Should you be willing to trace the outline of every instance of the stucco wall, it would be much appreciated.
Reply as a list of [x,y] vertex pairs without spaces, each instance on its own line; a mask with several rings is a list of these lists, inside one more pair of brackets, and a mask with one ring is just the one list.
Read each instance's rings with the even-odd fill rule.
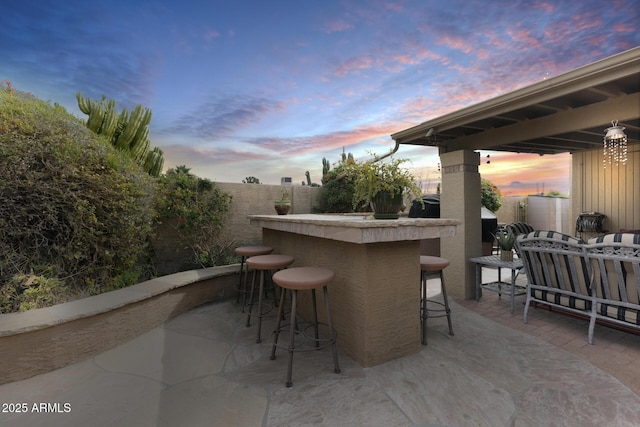
[[318,205],[318,199],[320,192],[320,188],[316,187],[293,185],[282,186],[276,185],[229,183],[216,183],[222,190],[233,195],[233,198],[222,235],[223,241],[234,242],[238,245],[256,243],[261,241],[261,231],[260,227],[250,225],[248,215],[257,214],[276,214],[273,201],[281,199],[283,190],[288,191],[292,203],[291,214],[297,214],[312,213]]

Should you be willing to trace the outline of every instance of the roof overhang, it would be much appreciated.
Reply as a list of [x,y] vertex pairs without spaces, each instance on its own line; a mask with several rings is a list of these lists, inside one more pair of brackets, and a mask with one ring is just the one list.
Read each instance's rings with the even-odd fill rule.
[[638,144],[640,129],[640,46],[571,71],[428,121],[391,135],[397,144],[437,146],[441,153],[459,150],[492,150],[524,153],[551,154],[584,151],[602,147],[604,128],[611,126],[611,120],[618,120],[620,125],[624,126],[630,144]]

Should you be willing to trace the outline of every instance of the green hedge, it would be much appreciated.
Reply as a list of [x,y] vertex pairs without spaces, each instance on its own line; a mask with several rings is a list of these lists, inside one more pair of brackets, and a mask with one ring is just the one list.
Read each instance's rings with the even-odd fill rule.
[[62,107],[54,106],[13,89],[8,85],[0,90],[0,312],[21,310],[62,301],[67,293],[97,293],[137,283],[141,272],[141,261],[145,256],[153,215],[154,180],[131,161],[85,127],[80,120],[66,112]]

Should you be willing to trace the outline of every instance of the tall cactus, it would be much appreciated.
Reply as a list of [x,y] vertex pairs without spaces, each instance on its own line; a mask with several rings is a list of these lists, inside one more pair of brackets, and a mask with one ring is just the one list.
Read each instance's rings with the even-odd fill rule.
[[322,173],[323,177],[329,173],[330,169],[330,163],[327,159],[323,157],[322,161],[323,167],[323,171]]
[[162,150],[158,147],[154,147],[151,151],[148,152],[145,159],[144,168],[151,176],[157,177],[161,174],[163,167],[164,163],[164,159]]
[[164,161],[162,150],[155,147],[152,151],[149,139],[149,126],[152,115],[151,110],[140,105],[136,106],[131,113],[125,108],[118,115],[115,106],[115,101],[109,100],[103,95],[101,100],[86,99],[79,91],[76,96],[80,110],[89,116],[87,120],[87,127],[97,134],[105,135],[114,147],[129,154],[131,158],[141,166],[148,173],[153,176],[157,176],[161,173]]
[[115,101],[109,100],[103,95],[101,100],[93,100],[84,98],[79,91],[76,96],[80,110],[89,116],[87,123],[87,127],[95,133],[111,138],[117,126],[117,114],[115,108]]

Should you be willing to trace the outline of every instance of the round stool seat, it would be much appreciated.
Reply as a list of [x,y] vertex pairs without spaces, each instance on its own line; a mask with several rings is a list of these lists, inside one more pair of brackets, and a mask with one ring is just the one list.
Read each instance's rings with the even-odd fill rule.
[[235,253],[240,256],[249,257],[261,255],[265,255],[269,254],[274,251],[272,247],[264,246],[244,246],[235,248]]
[[290,265],[294,262],[294,257],[288,255],[274,254],[267,255],[260,255],[251,257],[246,260],[247,265],[251,268],[257,270],[272,270],[284,268]]
[[273,281],[283,288],[297,290],[307,290],[319,288],[324,286],[334,278],[335,274],[333,271],[325,268],[315,267],[298,267],[279,271],[273,275]]
[[426,271],[439,271],[445,269],[449,265],[449,261],[444,258],[433,256],[420,256],[420,260],[421,270]]

